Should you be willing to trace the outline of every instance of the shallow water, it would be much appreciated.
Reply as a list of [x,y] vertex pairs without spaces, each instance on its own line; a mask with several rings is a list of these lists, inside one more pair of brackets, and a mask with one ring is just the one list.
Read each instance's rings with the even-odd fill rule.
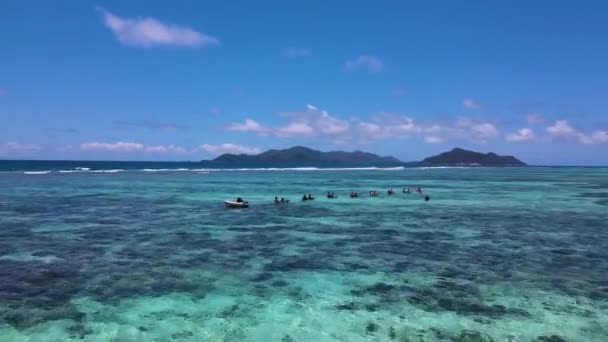
[[[608,169],[562,168],[528,168],[516,169],[467,168],[340,171],[265,171],[65,173],[26,174],[22,172],[0,173],[0,341],[202,341],[606,341],[608,329]],[[426,203],[418,194],[386,195],[386,189],[422,186],[432,199]],[[226,210],[221,200],[242,196],[252,203],[247,210]],[[381,197],[350,199],[347,195],[351,190],[366,193],[373,188],[382,191]],[[276,206],[270,202],[275,196],[291,198],[292,204]],[[299,198],[310,191],[318,197],[315,201],[302,203]],[[322,195],[329,190],[340,194],[338,199],[327,199]]]

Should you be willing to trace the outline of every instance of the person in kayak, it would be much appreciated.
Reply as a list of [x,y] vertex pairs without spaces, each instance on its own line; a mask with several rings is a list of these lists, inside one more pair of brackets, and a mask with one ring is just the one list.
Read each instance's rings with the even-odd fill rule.
[[416,192],[421,193],[423,192],[421,188],[422,187],[418,187],[416,190]]
[[393,195],[396,193],[392,190],[394,189],[389,189],[388,191],[388,195]]
[[411,189],[409,188],[405,189],[404,187],[403,192],[403,193],[407,193],[407,194],[411,193]]
[[311,194],[308,194],[308,196],[307,200],[314,200],[314,196],[313,198]]
[[303,201],[307,201],[308,199],[309,198],[305,195],[303,195],[302,200]]
[[279,203],[278,197],[275,196],[274,203],[276,203],[274,204]]

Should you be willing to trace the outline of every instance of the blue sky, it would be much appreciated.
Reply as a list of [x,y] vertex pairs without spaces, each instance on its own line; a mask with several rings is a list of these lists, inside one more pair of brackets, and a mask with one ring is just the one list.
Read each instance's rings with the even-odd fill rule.
[[512,154],[532,164],[565,164],[608,165],[608,36],[607,3],[602,1],[348,1],[261,1],[28,1],[3,0],[0,10],[0,158],[147,160],[203,160],[224,152],[254,153],[265,149],[304,145],[325,150],[364,150],[407,160],[416,160],[457,146],[476,150]]

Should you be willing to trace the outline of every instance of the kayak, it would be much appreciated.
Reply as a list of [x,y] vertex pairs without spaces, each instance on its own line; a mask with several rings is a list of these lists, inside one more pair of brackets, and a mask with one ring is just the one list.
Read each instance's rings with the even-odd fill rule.
[[227,201],[224,201],[226,207],[229,208],[248,208],[249,206],[248,202],[240,202],[225,200]]

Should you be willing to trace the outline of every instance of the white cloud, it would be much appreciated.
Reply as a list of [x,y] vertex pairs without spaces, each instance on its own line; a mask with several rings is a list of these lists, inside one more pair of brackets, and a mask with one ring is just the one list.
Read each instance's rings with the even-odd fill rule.
[[456,121],[453,127],[446,127],[446,132],[447,130],[451,139],[468,140],[474,143],[479,143],[483,144],[488,142],[490,140],[500,137],[500,132],[496,126],[492,123],[474,120],[470,118],[462,117]]
[[282,137],[305,136],[311,136],[314,134],[314,130],[309,124],[301,122],[294,122],[285,126],[277,128],[274,131],[276,135]]
[[235,123],[230,125],[225,129],[229,131],[251,132],[262,133],[266,131],[266,129],[262,127],[259,123],[252,119],[247,119],[242,123]]
[[555,138],[568,139],[575,139],[584,144],[595,144],[608,143],[608,131],[598,130],[592,133],[587,134],[580,131],[573,127],[565,120],[558,120],[552,125],[547,127],[547,131],[551,136]]
[[468,118],[461,118],[451,125],[442,125],[430,122],[418,122],[412,118],[384,113],[382,113],[372,118],[371,122],[360,122],[357,127],[359,132],[363,138],[378,140],[380,139],[403,138],[419,138],[428,143],[441,143],[451,140],[468,141],[480,144],[486,143],[490,140],[498,138],[502,135],[499,130],[493,123],[476,121]]
[[507,141],[516,142],[532,141],[536,139],[536,137],[534,131],[528,128],[523,128],[514,133],[507,134],[505,138]]
[[15,142],[8,142],[5,144],[0,146],[0,155],[11,154],[17,154],[30,152],[34,152],[43,150],[43,147],[38,145],[32,144],[23,144]]
[[489,123],[479,123],[481,124],[476,124],[472,126],[471,127],[471,131],[475,134],[476,138],[477,138],[483,141],[493,138],[497,138],[500,134],[498,130],[493,124]]
[[552,126],[547,127],[547,131],[551,136],[556,137],[569,137],[578,136],[579,132],[575,129],[565,120],[557,120]]
[[380,125],[372,123],[366,122],[362,122],[360,123],[359,124],[359,128],[366,136],[373,137],[382,137],[383,135],[381,134],[383,130],[383,129]]
[[328,115],[324,116],[325,120],[320,120],[318,123],[320,130],[323,134],[330,135],[337,135],[345,133],[349,131],[350,126],[348,122],[330,117]]
[[424,139],[424,140],[426,143],[435,144],[444,142],[444,139],[440,137],[436,136],[426,136]]
[[430,122],[417,122],[414,118],[388,113],[378,113],[368,120],[362,120],[355,118],[346,120],[330,115],[328,112],[308,103],[305,110],[301,112],[291,112],[279,113],[290,120],[283,125],[275,126],[266,126],[252,119],[247,119],[243,122],[230,124],[225,129],[229,131],[251,132],[263,136],[272,136],[284,138],[299,138],[316,137],[328,139],[336,144],[346,144],[353,141],[369,142],[375,140],[398,138],[404,139],[417,138],[428,143],[438,143],[452,140],[469,141],[475,143],[484,143],[501,136],[501,132],[493,123],[465,118],[461,118],[453,124],[441,124]]
[[463,98],[462,104],[465,109],[472,110],[477,110],[481,108],[481,107],[477,102],[472,99],[468,98],[464,99]]
[[439,133],[442,129],[440,125],[435,124],[428,127],[425,127],[424,130],[427,133],[431,134],[435,134]]
[[409,138],[418,136],[422,134],[426,128],[416,123],[415,120],[406,116],[401,116],[388,113],[380,113],[371,118],[371,122],[360,122],[358,125],[359,132],[364,139],[371,139],[376,140],[394,138]]
[[219,144],[221,145],[203,144],[198,148],[203,151],[213,155],[217,155],[226,153],[241,154],[257,154],[261,152],[261,149],[253,147],[249,147],[230,143]]
[[187,154],[188,152],[187,150],[182,147],[176,146],[172,144],[171,145],[165,146],[161,145],[153,146],[149,146],[145,147],[145,151],[150,153],[169,154]]
[[311,50],[306,48],[303,48],[291,47],[287,49],[286,50],[285,52],[287,56],[294,57],[307,56],[311,54]]
[[202,33],[190,28],[162,22],[154,18],[147,17],[141,18],[126,18],[120,17],[99,6],[96,8],[101,14],[105,24],[113,33],[120,42],[127,45],[144,47],[163,46],[199,47],[210,45],[218,45],[220,41],[216,38]]
[[545,121],[545,119],[543,115],[539,113],[531,113],[526,116],[526,118],[528,123],[531,124],[537,124],[544,123]]
[[591,142],[594,143],[608,143],[608,131],[595,131],[591,136]]
[[597,144],[608,143],[608,131],[596,131],[590,134],[578,133],[578,139],[581,143],[586,144]]
[[103,142],[87,142],[80,145],[80,150],[91,151],[101,151],[124,152],[133,152],[140,151],[144,150],[144,145],[139,143],[129,142],[101,143]]
[[185,154],[189,153],[185,148],[174,145],[161,145],[145,146],[144,144],[132,142],[116,142],[112,143],[96,142],[89,142],[80,144],[80,149],[86,151],[113,152],[126,153],[139,152],[165,154]]
[[351,70],[361,68],[365,68],[371,73],[377,73],[382,71],[384,67],[384,63],[378,58],[372,55],[362,55],[357,58],[353,60],[347,60],[345,63],[345,68]]
[[38,145],[32,144],[21,144],[14,142],[9,142],[6,144],[6,148],[10,150],[17,151],[37,151],[42,150],[42,147]]
[[251,119],[247,119],[242,123],[234,123],[226,127],[227,131],[252,132],[264,136],[269,135],[287,138],[317,136],[329,136],[336,139],[340,136],[346,135],[350,129],[350,124],[346,121],[331,116],[327,111],[318,109],[315,105],[307,104],[305,111],[300,112],[282,113],[282,116],[290,117],[290,121],[284,125],[272,127],[266,127]]

